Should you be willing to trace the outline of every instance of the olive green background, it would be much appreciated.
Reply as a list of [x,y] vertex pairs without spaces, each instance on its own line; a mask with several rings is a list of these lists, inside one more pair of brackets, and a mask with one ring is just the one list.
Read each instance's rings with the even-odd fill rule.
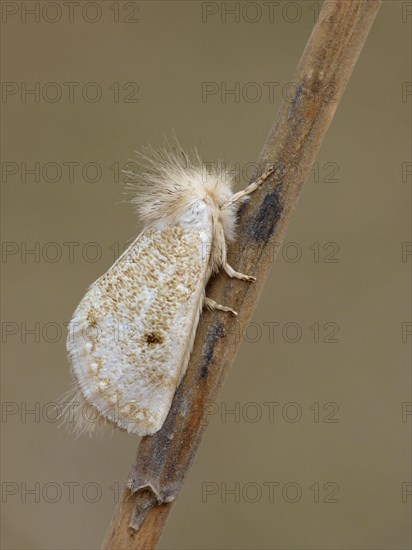
[[[123,175],[116,172],[134,158],[134,150],[148,143],[158,145],[174,131],[185,148],[197,147],[208,162],[220,158],[239,169],[256,160],[313,26],[321,2],[238,3],[166,2],[98,2],[81,12],[87,2],[75,9],[72,22],[61,1],[62,17],[57,21],[56,3],[40,2],[40,20],[23,19],[21,2],[3,2],[1,77],[8,87],[2,101],[2,203],[3,207],[2,350],[2,549],[99,549],[139,440],[123,433],[107,431],[101,439],[75,438],[59,427],[49,406],[67,390],[70,380],[65,348],[65,326],[89,284],[111,266],[118,242],[121,248],[138,233],[139,224],[124,194]],[[410,482],[410,339],[401,336],[410,322],[410,256],[402,258],[402,243],[411,241],[409,204],[411,177],[401,176],[409,161],[411,96],[401,96],[410,80],[410,20],[404,14],[411,2],[385,1],[381,9],[321,149],[316,168],[309,177],[249,329],[217,403],[211,405],[210,421],[194,464],[176,502],[158,547],[162,549],[407,549],[411,546],[410,523]],[[39,162],[39,181],[21,172]],[[93,91],[92,81],[100,87],[101,97],[95,102],[86,100]],[[38,82],[40,97],[20,95]],[[201,97],[203,82],[217,93]],[[238,83],[240,95],[221,95]],[[75,82],[71,102],[65,82]],[[247,183],[247,176],[238,178],[237,190]],[[62,89],[62,98],[52,101],[55,89]],[[92,182],[96,164],[102,173]],[[239,14],[224,16],[225,7]],[[36,255],[24,254],[38,245]],[[75,243],[71,258],[68,243]]]

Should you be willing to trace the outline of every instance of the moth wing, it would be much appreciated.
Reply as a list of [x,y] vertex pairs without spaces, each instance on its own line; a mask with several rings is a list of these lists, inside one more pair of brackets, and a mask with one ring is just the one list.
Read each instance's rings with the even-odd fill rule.
[[175,391],[186,370],[203,302],[205,283],[210,273],[209,262],[210,257],[211,227],[195,229],[179,225],[167,225],[160,229],[150,229],[143,232],[109,270],[91,286],[76,310],[70,325],[67,345],[75,378],[83,398],[107,419],[129,432],[141,435],[152,434],[159,430],[168,414]]

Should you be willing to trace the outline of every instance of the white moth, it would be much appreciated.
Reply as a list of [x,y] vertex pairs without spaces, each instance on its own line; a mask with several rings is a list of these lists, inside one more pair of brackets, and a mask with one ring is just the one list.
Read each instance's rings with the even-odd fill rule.
[[220,167],[208,173],[198,156],[193,160],[168,148],[157,151],[147,147],[142,155],[144,171],[136,174],[135,195],[132,199],[144,224],[144,230],[106,273],[93,283],[79,304],[70,323],[67,344],[75,385],[74,420],[77,431],[92,430],[96,425],[96,416],[134,434],[151,435],[161,428],[171,406],[175,391],[186,371],[201,311],[203,306],[235,314],[233,310],[218,304],[205,296],[205,286],[211,275],[221,268],[231,277],[251,282],[254,278],[237,272],[227,263],[227,242],[234,238],[237,204],[260,185],[273,170],[269,171],[241,192],[233,194],[229,175]]

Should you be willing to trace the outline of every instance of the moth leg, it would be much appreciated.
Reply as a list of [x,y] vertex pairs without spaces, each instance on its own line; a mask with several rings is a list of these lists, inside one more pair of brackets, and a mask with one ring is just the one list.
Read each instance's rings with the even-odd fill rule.
[[230,308],[221,305],[216,302],[213,299],[206,297],[204,299],[204,306],[205,306],[211,310],[217,310],[226,312],[230,313],[235,316],[239,315],[238,314],[237,312]]
[[231,278],[236,278],[238,279],[247,281],[252,282],[256,281],[256,278],[236,271],[225,261],[222,265],[223,268],[226,272]]
[[258,189],[261,184],[275,171],[274,167],[271,167],[257,179],[246,187],[245,189],[239,192],[234,194],[227,202],[223,204],[222,209],[232,206],[235,203],[242,199],[246,196],[249,195]]
[[247,281],[252,282],[256,281],[256,278],[236,271],[228,264],[227,259],[227,250],[226,241],[223,239],[221,243],[221,266],[231,278],[235,278]]

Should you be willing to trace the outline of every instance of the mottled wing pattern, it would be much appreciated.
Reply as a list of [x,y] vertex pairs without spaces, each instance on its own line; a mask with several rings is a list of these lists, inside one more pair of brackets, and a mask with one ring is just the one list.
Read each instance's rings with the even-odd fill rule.
[[69,328],[68,345],[73,371],[84,398],[109,420],[130,432],[144,435],[156,432],[162,425],[167,415],[176,389],[186,369],[204,297],[204,288],[208,272],[209,252],[208,245],[211,241],[211,227],[193,228],[182,225],[168,225],[160,229],[145,230],[111,268],[91,286],[76,310]]

